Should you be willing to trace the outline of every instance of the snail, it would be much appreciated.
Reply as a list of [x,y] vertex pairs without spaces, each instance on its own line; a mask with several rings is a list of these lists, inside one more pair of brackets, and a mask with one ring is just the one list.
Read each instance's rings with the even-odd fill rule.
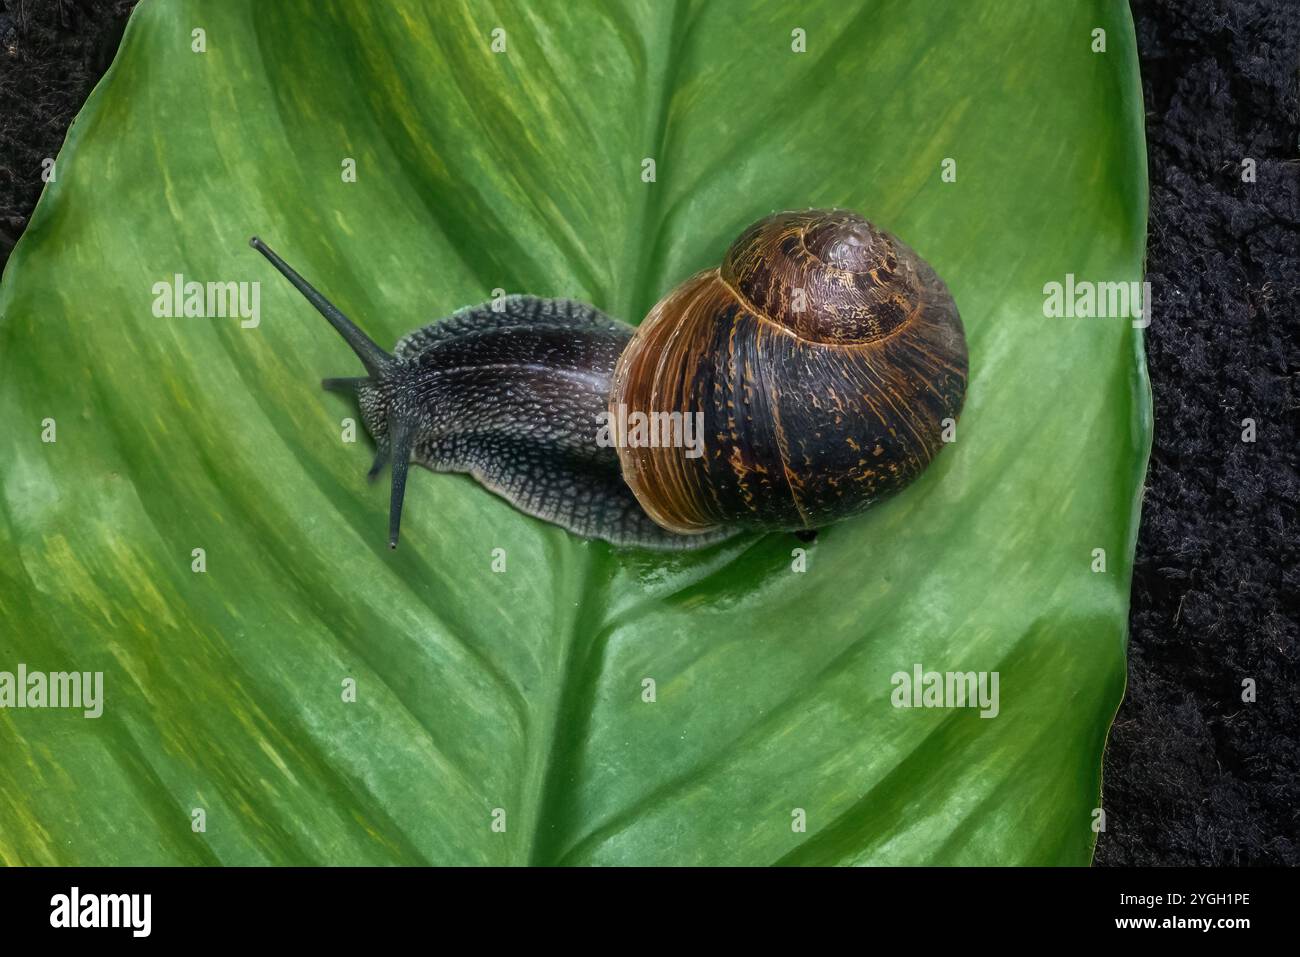
[[[942,430],[959,416],[967,383],[967,348],[959,312],[944,282],[910,246],[845,209],[780,212],[753,223],[728,249],[720,266],[693,275],[663,298],[636,329],[578,301],[518,295],[466,309],[403,336],[389,355],[258,238],[249,241],[339,332],[366,368],[366,377],[323,379],[324,389],[355,392],[363,421],[378,448],[370,478],[392,463],[389,546],[397,544],[408,466],[412,460],[436,472],[465,472],[527,514],[616,545],[678,550],[710,544],[747,530],[811,531],[859,512],[914,480],[942,448]],[[646,423],[660,423],[659,437],[680,438],[699,425],[696,446],[656,439]]]

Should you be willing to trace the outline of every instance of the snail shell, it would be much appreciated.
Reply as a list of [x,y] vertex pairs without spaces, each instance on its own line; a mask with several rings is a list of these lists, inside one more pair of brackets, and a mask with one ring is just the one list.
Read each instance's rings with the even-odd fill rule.
[[705,454],[692,459],[673,447],[619,447],[623,476],[643,508],[662,527],[688,535],[726,526],[791,530],[817,528],[856,513],[912,481],[940,451],[945,420],[955,421],[962,407],[968,368],[965,334],[952,295],[930,266],[907,245],[854,213],[839,209],[776,213],[750,226],[729,248],[720,267],[695,274],[656,305],[619,358],[610,397],[610,411],[703,413]]

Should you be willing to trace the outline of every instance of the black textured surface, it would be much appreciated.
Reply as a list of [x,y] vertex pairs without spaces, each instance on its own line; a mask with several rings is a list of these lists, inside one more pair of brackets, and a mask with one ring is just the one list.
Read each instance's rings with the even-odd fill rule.
[[[1128,693],[1112,730],[1103,772],[1107,829],[1098,842],[1096,861],[1103,864],[1299,864],[1300,736],[1297,732],[1296,469],[1297,352],[1300,267],[1300,165],[1297,161],[1297,65],[1300,61],[1300,4],[1292,0],[1151,0],[1134,3],[1146,101],[1151,188],[1148,270],[1156,307],[1146,336],[1156,424],[1133,582]],[[1242,159],[1256,159],[1256,182],[1242,182]],[[1243,418],[1257,422],[1257,442],[1242,442]],[[1242,702],[1242,681],[1256,681],[1258,701]]]
[[56,155],[69,125],[94,85],[111,62],[134,0],[0,0],[0,270],[25,226],[43,187],[41,162]]
[[[1098,841],[1098,864],[1300,864],[1300,736],[1297,729],[1296,385],[1300,266],[1297,65],[1300,61],[1300,3],[1295,0],[1134,0],[1146,100],[1152,201],[1148,270],[1156,302],[1147,344],[1155,404],[1156,435],[1145,497],[1132,599],[1129,688],[1111,735],[1105,766],[1106,831]],[[56,153],[68,124],[110,59],[133,0],[0,0],[0,267],[6,259],[40,193],[40,160]],[[1258,442],[1241,442],[1241,419],[1256,419]],[[1242,679],[1257,681],[1258,702],[1241,702]],[[1241,182],[1241,160],[1257,160],[1256,183]]]

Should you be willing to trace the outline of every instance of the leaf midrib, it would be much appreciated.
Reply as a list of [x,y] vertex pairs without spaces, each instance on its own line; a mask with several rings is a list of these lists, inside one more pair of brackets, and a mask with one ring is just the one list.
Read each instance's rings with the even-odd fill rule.
[[[563,817],[559,812],[566,798],[566,771],[572,769],[572,759],[593,718],[594,697],[581,694],[592,655],[598,655],[609,631],[599,626],[603,616],[604,583],[609,581],[610,550],[602,547],[600,552],[592,551],[580,577],[579,605],[570,625],[553,717],[545,737],[546,755],[535,805],[531,810],[532,826],[524,858],[529,865],[543,865],[557,861],[567,836],[559,831]],[[635,254],[624,274],[633,276],[620,316],[634,326],[640,323],[639,303],[647,302],[650,269],[658,239],[661,205],[659,183],[648,183],[637,221],[628,236],[628,242],[636,243]],[[689,0],[675,0],[666,22],[670,45],[659,82],[645,85],[657,93],[650,126],[650,137],[657,170],[667,142],[671,103],[680,69],[685,36],[679,28],[689,5]],[[582,714],[582,735],[565,725],[566,715]],[[584,646],[584,631],[591,630],[590,641]],[[573,734],[566,747],[563,740]]]

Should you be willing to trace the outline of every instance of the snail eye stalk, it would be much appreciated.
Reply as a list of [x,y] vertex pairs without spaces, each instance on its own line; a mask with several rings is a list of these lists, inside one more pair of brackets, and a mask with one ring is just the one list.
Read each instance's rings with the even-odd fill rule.
[[[322,387],[331,391],[352,391],[371,381],[382,378],[392,367],[394,360],[345,315],[258,237],[251,237],[250,246],[259,252],[302,294],[345,340],[366,368],[369,377],[330,378],[322,380]],[[415,436],[414,424],[408,417],[390,414],[388,442],[378,452],[368,477],[373,480],[391,457],[392,477],[390,506],[389,547],[395,549],[397,545],[406,483]]]
[[327,378],[322,380],[321,384],[323,389],[327,391],[342,392],[346,392],[353,391],[362,385],[373,381],[367,377],[347,377],[345,378]]
[[389,428],[390,449],[392,460],[392,475],[390,504],[389,547],[393,549],[397,547],[406,482],[415,433],[414,425],[410,420],[402,417],[391,417]]
[[340,334],[353,350],[372,377],[378,377],[391,365],[392,357],[377,345],[357,326],[259,238],[255,236],[249,240],[250,246],[262,254],[317,310]]

